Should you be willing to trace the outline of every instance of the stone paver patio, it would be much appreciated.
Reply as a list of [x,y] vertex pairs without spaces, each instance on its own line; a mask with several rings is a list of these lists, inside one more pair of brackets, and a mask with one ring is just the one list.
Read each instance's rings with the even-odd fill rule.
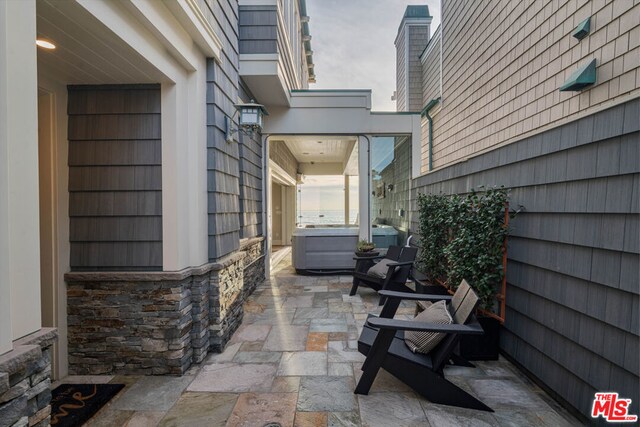
[[[448,367],[444,374],[454,382],[477,396],[494,409],[495,414],[433,404],[417,395],[412,390],[381,369],[368,397],[353,394],[364,357],[356,350],[359,331],[368,312],[378,312],[377,297],[373,291],[361,289],[358,296],[348,297],[351,280],[349,276],[306,277],[297,275],[285,259],[274,271],[270,282],[258,288],[246,303],[243,323],[222,354],[211,354],[202,364],[194,366],[184,377],[147,377],[125,376],[68,377],[63,382],[109,382],[126,384],[126,388],[86,424],[90,426],[239,426],[260,427],[270,423],[278,423],[283,426],[378,426],[385,427],[416,426],[565,426],[581,424],[507,361],[478,362],[476,368]],[[407,303],[397,314],[410,319],[415,308]]]

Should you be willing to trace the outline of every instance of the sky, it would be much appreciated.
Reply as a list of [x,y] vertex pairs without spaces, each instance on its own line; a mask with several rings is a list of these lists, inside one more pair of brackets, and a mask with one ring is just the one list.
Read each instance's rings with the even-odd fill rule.
[[398,28],[407,5],[428,5],[430,13],[433,17],[431,33],[438,27],[440,20],[439,0],[306,0],[307,12],[310,17],[310,31],[317,84],[310,84],[310,89],[372,89],[372,110],[377,111],[396,111],[395,101],[390,101],[395,88],[395,49],[394,42]]
[[[344,210],[344,176],[305,176],[304,183],[301,187],[301,194],[302,210],[307,211]],[[350,179],[350,209],[357,209],[358,203],[358,181],[356,176]]]

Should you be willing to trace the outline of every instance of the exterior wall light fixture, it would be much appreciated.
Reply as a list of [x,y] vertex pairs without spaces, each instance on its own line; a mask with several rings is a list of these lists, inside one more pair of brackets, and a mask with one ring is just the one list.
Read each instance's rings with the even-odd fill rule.
[[225,116],[225,137],[227,142],[232,142],[234,133],[241,131],[247,135],[251,135],[255,132],[260,132],[262,128],[264,115],[268,115],[267,111],[263,105],[255,103],[253,99],[249,103],[233,105],[239,114],[239,127],[234,129],[233,124],[232,117]]

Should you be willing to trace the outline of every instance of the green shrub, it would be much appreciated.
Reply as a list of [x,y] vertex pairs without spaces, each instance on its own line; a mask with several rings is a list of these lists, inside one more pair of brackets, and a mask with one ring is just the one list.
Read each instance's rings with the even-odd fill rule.
[[450,202],[446,197],[439,195],[422,194],[418,196],[419,218],[420,253],[418,259],[418,268],[427,275],[430,281],[434,282],[446,279],[447,266],[447,261],[443,250],[448,243],[450,238],[449,233],[449,221],[451,216],[449,212]]
[[475,191],[465,196],[427,195],[420,195],[418,200],[419,208],[419,228],[421,252],[419,268],[432,280],[445,278],[450,288],[454,291],[462,279],[466,279],[478,293],[481,300],[481,308],[495,312],[496,296],[503,281],[503,247],[508,231],[505,221],[505,211],[508,201],[508,191],[503,188],[492,188],[480,193]]

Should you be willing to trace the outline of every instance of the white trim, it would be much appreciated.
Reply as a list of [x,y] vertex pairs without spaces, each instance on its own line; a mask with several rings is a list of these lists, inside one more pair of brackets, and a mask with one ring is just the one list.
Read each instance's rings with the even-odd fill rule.
[[[55,271],[54,286],[56,293],[54,326],[57,328],[58,338],[54,345],[52,373],[53,379],[65,378],[68,372],[67,308],[67,297],[64,276],[70,269],[69,209],[69,199],[68,182],[69,168],[67,162],[68,158],[67,111],[67,87],[54,79],[51,79],[47,72],[38,77],[38,89],[50,92],[53,96],[53,159],[51,180],[55,222],[54,224],[55,258],[53,267]],[[43,320],[43,326],[47,326]]]
[[239,6],[277,6],[278,2],[278,0],[239,0]]
[[409,60],[410,44],[409,45],[410,37],[410,26],[405,21],[404,28],[404,34],[405,46],[404,57],[405,61],[404,70],[404,99],[405,97],[404,110],[402,111],[409,111],[409,104],[410,98],[409,94],[410,90]]
[[398,32],[394,41],[394,45],[398,46],[397,45],[397,41],[402,29],[407,25],[429,25],[432,21],[432,17],[425,18],[425,17],[420,18],[420,17],[407,18],[405,17],[402,21],[398,30]]
[[440,26],[441,29],[440,34],[440,38],[439,42],[440,48],[440,65],[439,63],[440,69],[439,81],[440,89],[440,102],[441,108],[444,104],[443,89],[443,51],[444,21],[443,6],[444,0],[440,0],[441,21]]
[[176,17],[185,29],[191,36],[199,47],[207,56],[212,57],[220,61],[223,48],[223,44],[220,37],[216,34],[214,29],[208,21],[199,6],[197,0],[163,0],[166,6],[171,9]]
[[436,38],[440,37],[440,34],[441,28],[439,25],[434,31],[433,35],[429,37],[429,41],[425,49],[421,54],[420,56],[420,60],[422,65],[426,64],[426,59],[427,57],[431,52],[434,48],[435,45],[440,43],[440,40],[436,40]]
[[190,35],[182,27],[170,10],[164,7],[163,3],[152,0],[121,0],[123,6],[125,6],[148,31],[154,35],[171,55],[187,70],[192,71],[196,70],[197,56],[201,54],[198,50],[193,49],[193,43]]
[[[11,342],[41,329],[39,205],[38,136],[37,97],[38,93],[36,39],[36,2],[32,0],[19,1],[2,1],[0,8],[0,84],[0,112],[2,124],[0,131],[0,330],[0,353],[13,346]],[[6,336],[7,332],[11,332],[11,337]]]
[[289,246],[291,243],[291,238],[297,222],[296,217],[296,209],[297,185],[283,187],[285,195],[284,196],[284,210],[287,214],[283,216],[284,223],[283,228],[283,239]]
[[287,173],[283,168],[273,161],[274,160],[269,159],[271,170],[272,179],[277,182],[283,185],[294,186],[296,185],[296,180]]
[[412,123],[412,137],[411,142],[412,162],[411,175],[412,179],[414,179],[421,175],[422,157],[421,159],[422,143],[422,139],[421,126],[422,118],[419,116],[414,116]]
[[409,73],[410,45],[411,34],[410,27],[421,27],[426,26],[430,38],[430,26],[432,19],[430,18],[421,18],[419,19],[416,18],[412,19],[404,19],[402,26],[404,32],[405,42],[405,84],[405,109],[402,111],[411,111],[410,106],[410,92],[409,88],[410,84]]
[[270,261],[271,255],[271,239],[269,222],[270,224],[269,208],[270,190],[269,188],[271,180],[271,163],[269,159],[270,153],[268,139],[269,141],[269,135],[263,133],[262,143],[263,159],[262,157],[263,171],[262,199],[263,201],[263,227],[265,257],[264,256],[265,276],[268,281],[271,273],[271,265]]
[[371,181],[370,150],[370,135],[362,135],[358,137],[358,155],[359,173],[358,177],[359,183],[359,239],[371,240],[371,205],[370,201]]
[[[286,28],[284,14],[279,1],[278,3],[277,11],[278,15],[278,33],[281,34],[282,38],[286,44],[284,53],[287,58],[283,58],[283,64],[284,66],[288,65],[292,70],[292,76],[295,84],[290,85],[292,90],[301,88],[303,83],[301,78],[299,75],[299,70],[296,69],[296,63],[293,51],[293,47],[289,38],[288,28]],[[299,21],[299,13],[295,13],[298,24],[295,28],[300,28]],[[304,50],[303,42],[301,40],[301,46]]]
[[268,162],[270,173],[270,178],[266,185],[271,189],[273,183],[281,184],[281,208],[282,212],[281,221],[281,238],[278,240],[273,239],[272,221],[273,217],[272,211],[273,207],[272,200],[272,196],[269,192],[268,209],[268,215],[269,219],[268,230],[268,234],[270,242],[269,248],[273,245],[287,245],[289,241],[295,222],[291,223],[291,215],[290,210],[293,206],[293,216],[295,219],[295,193],[293,193],[294,201],[292,205],[290,199],[291,195],[287,189],[291,188],[295,189],[296,183],[295,179],[290,176],[285,170],[269,158]]
[[12,34],[7,34],[5,30],[10,13],[16,11],[10,6],[23,6],[15,2],[11,5],[5,1],[0,1],[0,29],[2,36],[0,40],[0,355],[12,350],[13,348],[11,311],[12,307],[11,301],[10,264],[9,256],[11,252],[11,246],[9,240],[9,231],[10,227],[9,218],[9,164],[8,160],[9,146],[9,125],[10,115],[9,100],[7,94],[10,86],[7,77],[10,68],[16,65],[10,59],[8,42],[12,39]]

